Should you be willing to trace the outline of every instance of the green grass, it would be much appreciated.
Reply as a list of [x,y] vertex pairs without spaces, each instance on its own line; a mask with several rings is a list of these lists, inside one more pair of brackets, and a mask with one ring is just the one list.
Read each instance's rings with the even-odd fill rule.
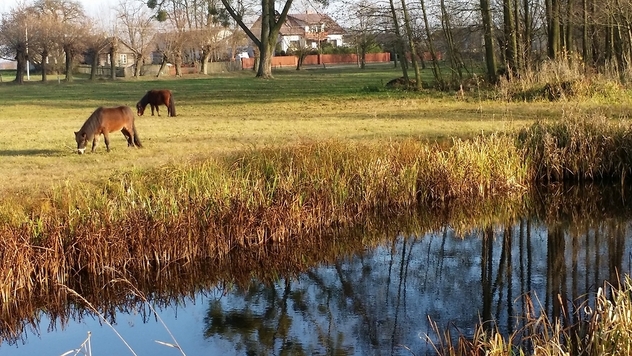
[[[53,78],[47,83],[32,81],[20,86],[5,82],[0,85],[0,178],[4,192],[19,190],[46,190],[57,183],[98,182],[116,171],[160,166],[167,163],[189,161],[255,148],[283,145],[300,141],[333,139],[362,141],[395,140],[412,137],[430,140],[443,140],[454,136],[470,137],[480,133],[512,130],[529,124],[534,120],[559,116],[577,104],[525,103],[501,103],[480,99],[487,94],[471,91],[465,100],[457,101],[453,93],[422,92],[412,93],[383,90],[384,83],[401,74],[395,68],[379,66],[363,70],[345,68],[276,71],[274,80],[257,80],[251,71],[179,78],[149,78],[91,82],[81,78],[72,83],[59,83]],[[112,152],[106,155],[102,141],[95,154],[76,156],[73,131],[77,130],[97,106],[126,105],[133,106],[149,88],[170,88],[175,94],[178,117],[169,119],[163,106],[161,117],[144,116],[137,119],[137,126],[145,147],[140,150],[126,149],[122,134],[112,136]],[[607,115],[616,116],[628,109],[629,104],[618,105],[585,104],[586,110],[603,111]]]

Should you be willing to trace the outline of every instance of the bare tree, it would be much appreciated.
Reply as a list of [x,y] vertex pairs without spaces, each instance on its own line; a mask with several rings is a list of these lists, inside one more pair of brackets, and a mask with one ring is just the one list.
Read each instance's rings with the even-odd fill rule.
[[488,80],[492,83],[496,83],[497,79],[496,68],[497,68],[495,51],[494,46],[494,40],[493,27],[492,14],[489,0],[480,0],[481,15],[484,35],[485,58]]
[[141,70],[144,58],[149,55],[151,50],[150,43],[153,34],[155,30],[153,13],[147,7],[144,1],[140,0],[132,1],[119,0],[117,15],[118,20],[121,25],[121,33],[129,46],[135,51],[134,66],[134,76],[138,78],[141,74]]
[[76,55],[80,55],[85,47],[85,38],[92,30],[87,17],[80,3],[72,0],[38,0],[32,5],[36,12],[56,24],[53,28],[58,32],[55,32],[57,38],[56,42],[60,44],[65,54],[65,69],[66,81],[73,81],[73,77],[72,70]]
[[34,21],[32,14],[28,11],[24,9],[16,9],[10,11],[7,15],[2,17],[0,24],[0,57],[17,61],[17,68],[15,82],[19,84],[23,84],[28,58],[28,53],[27,38],[29,28]]
[[91,61],[90,66],[91,64],[90,80],[95,80],[97,75],[97,71],[99,64],[99,55],[110,49],[109,45],[113,39],[111,37],[107,37],[105,33],[99,32],[88,34],[85,38],[85,46],[86,52]]
[[261,0],[260,31],[260,36],[258,37],[247,27],[238,11],[231,4],[229,0],[221,0],[223,5],[231,16],[259,49],[259,66],[257,72],[257,77],[264,78],[272,78],[272,59],[281,27],[285,22],[288,13],[291,7],[293,0],[284,0],[281,12],[277,12],[275,8],[275,0]]
[[[33,63],[40,63],[42,75],[41,81],[46,82],[49,69],[49,58],[52,54],[55,61],[61,50],[58,43],[58,37],[61,25],[57,18],[56,18],[49,13],[45,13],[33,11],[33,15],[36,19],[29,37],[29,47],[30,56],[29,60]],[[31,10],[35,10],[33,7]]]
[[404,81],[405,80],[407,84],[409,80],[408,71],[408,64],[405,53],[405,44],[404,39],[401,33],[398,13],[395,4],[394,0],[389,0],[390,9],[391,13],[391,18],[393,22],[394,27],[393,27],[396,37],[396,46],[398,55],[400,58],[401,67],[403,74]]
[[361,0],[360,2],[351,5],[348,18],[344,21],[350,24],[349,31],[350,36],[348,40],[351,44],[355,46],[359,59],[359,64],[360,68],[364,69],[366,64],[366,54],[372,48],[377,46],[377,36],[385,27],[385,20],[389,18],[385,14],[383,9],[373,2],[368,0]]
[[418,90],[422,89],[422,82],[421,75],[416,48],[414,44],[414,37],[412,27],[412,21],[409,15],[406,0],[401,0],[402,10],[404,18],[404,26],[407,35],[411,57],[411,62],[412,62],[416,80],[415,85]]

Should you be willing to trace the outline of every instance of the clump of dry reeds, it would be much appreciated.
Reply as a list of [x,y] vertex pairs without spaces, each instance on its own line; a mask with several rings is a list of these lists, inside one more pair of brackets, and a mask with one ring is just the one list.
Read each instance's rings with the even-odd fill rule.
[[540,355],[563,356],[574,355],[601,356],[630,355],[632,351],[632,285],[630,276],[626,275],[622,284],[618,286],[607,284],[598,290],[592,307],[587,305],[585,301],[580,304],[584,307],[576,308],[575,323],[569,323],[570,318],[552,318],[542,311],[542,307],[525,295],[527,312],[523,319],[518,321],[521,325],[518,330],[509,335],[503,336],[499,330],[488,321],[479,323],[473,336],[469,338],[461,334],[453,337],[449,330],[442,331],[431,321],[432,329],[436,337],[428,339],[439,355],[506,355],[510,354],[523,355]]
[[614,120],[595,115],[566,117],[564,120],[547,122],[541,121],[522,131],[519,136],[518,145],[525,150],[524,154],[533,180],[550,182],[557,181],[618,180],[623,182],[630,173],[632,166],[632,129],[629,123],[623,120]]
[[628,98],[621,81],[622,76],[618,73],[607,70],[602,74],[596,73],[592,68],[587,68],[580,58],[565,58],[544,61],[536,68],[524,70],[520,76],[502,77],[497,88],[499,98],[508,101],[542,101],[595,100],[601,102],[619,102]]

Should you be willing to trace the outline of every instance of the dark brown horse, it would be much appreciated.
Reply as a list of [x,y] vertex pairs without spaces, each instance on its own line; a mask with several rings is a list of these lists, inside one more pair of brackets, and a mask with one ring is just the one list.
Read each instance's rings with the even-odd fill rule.
[[130,107],[126,106],[110,107],[99,107],[93,112],[83,125],[79,131],[75,132],[75,136],[77,144],[77,150],[79,154],[83,154],[89,141],[92,141],[92,152],[94,152],[98,139],[99,135],[103,134],[107,151],[109,152],[109,133],[120,130],[126,138],[129,147],[142,147],[134,122],[135,117]]
[[138,116],[143,116],[146,106],[149,104],[151,108],[152,116],[154,115],[154,108],[159,117],[159,105],[163,105],[167,106],[168,112],[168,116],[176,117],[176,111],[173,96],[170,90],[163,89],[161,90],[149,90],[140,100],[136,105],[137,111]]

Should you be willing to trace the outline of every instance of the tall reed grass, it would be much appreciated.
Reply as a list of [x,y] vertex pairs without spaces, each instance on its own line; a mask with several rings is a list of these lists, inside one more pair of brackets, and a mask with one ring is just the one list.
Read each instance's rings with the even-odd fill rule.
[[502,78],[497,88],[497,98],[507,101],[559,101],[590,100],[598,102],[615,103],[630,100],[622,83],[629,77],[629,73],[618,73],[618,70],[612,70],[613,66],[609,66],[601,73],[588,72],[592,70],[586,67],[581,59],[577,58],[569,59],[565,57],[561,59],[544,61],[535,68],[523,72],[520,77]]
[[539,311],[543,309],[528,296],[524,296],[530,309],[525,318],[524,326],[506,337],[493,325],[479,324],[472,339],[461,335],[454,337],[448,331],[442,331],[433,323],[433,331],[438,337],[438,341],[432,342],[439,355],[461,356],[468,355],[538,355],[561,356],[579,355],[592,356],[616,356],[630,355],[632,351],[632,281],[629,275],[625,277],[622,285],[606,284],[597,290],[594,307],[584,306],[576,309],[577,322],[570,324],[561,319],[552,319]]
[[584,115],[580,116],[567,116],[564,120],[547,122],[543,121],[538,122],[520,133],[518,139],[518,146],[524,150],[525,163],[530,171],[531,180],[548,182],[563,181],[609,180],[624,182],[632,167],[632,129],[628,120],[613,120],[597,115]]

